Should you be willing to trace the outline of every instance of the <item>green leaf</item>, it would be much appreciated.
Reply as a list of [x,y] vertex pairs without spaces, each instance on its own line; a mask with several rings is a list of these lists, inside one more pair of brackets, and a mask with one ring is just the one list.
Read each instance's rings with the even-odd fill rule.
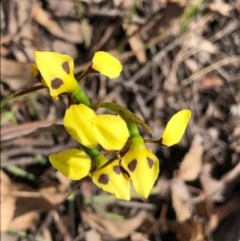
[[104,108],[111,110],[120,115],[124,120],[128,122],[132,122],[140,126],[144,129],[150,134],[152,134],[152,132],[149,126],[141,119],[128,109],[115,103],[109,102],[98,103],[97,107]]
[[36,178],[33,174],[27,171],[20,167],[14,165],[10,165],[12,166],[7,167],[7,170],[12,173],[16,175],[17,176],[29,179],[30,180],[35,180]]

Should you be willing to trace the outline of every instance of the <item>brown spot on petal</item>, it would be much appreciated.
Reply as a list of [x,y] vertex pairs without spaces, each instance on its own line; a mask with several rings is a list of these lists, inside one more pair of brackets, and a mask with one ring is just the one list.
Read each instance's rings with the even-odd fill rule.
[[151,170],[152,166],[153,168],[154,162],[152,159],[148,158],[147,159],[148,165]]
[[67,62],[63,62],[62,67],[64,71],[68,74],[70,74],[70,70],[69,63]]
[[136,169],[137,161],[138,160],[134,159],[130,162],[129,161],[128,168],[132,173],[135,169]]
[[115,165],[114,167],[113,165],[113,171],[117,174],[121,174],[121,169],[119,165]]
[[106,184],[105,185],[109,182],[109,176],[106,174],[101,174],[98,179],[98,182],[102,184]]
[[56,78],[51,81],[51,86],[53,89],[57,89],[63,84],[63,80],[59,78]]

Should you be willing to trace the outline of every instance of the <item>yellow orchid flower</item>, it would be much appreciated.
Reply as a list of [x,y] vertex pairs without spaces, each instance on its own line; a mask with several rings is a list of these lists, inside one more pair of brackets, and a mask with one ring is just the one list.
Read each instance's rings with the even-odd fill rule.
[[102,51],[99,51],[95,53],[93,58],[92,61],[92,69],[112,79],[118,77],[120,74],[122,70],[122,66],[120,62],[120,61],[110,54],[106,52]]
[[96,115],[94,111],[90,108],[86,106],[83,104],[73,104],[66,110],[65,115],[63,121],[65,128],[72,137],[79,143],[87,147],[91,148],[95,147],[98,143],[96,138],[92,130],[92,120]]
[[152,150],[147,149],[141,136],[139,135],[131,137],[130,142],[131,140],[130,146],[128,151],[122,158],[121,164],[123,168],[127,171],[131,178],[134,187],[137,193],[141,195],[146,198],[148,197],[153,186],[158,176],[159,172],[159,161],[157,157],[150,151]]
[[88,107],[82,104],[74,104],[69,107],[66,112],[63,121],[65,127],[69,134],[77,141],[81,144],[87,147],[92,148],[99,144],[106,150],[120,150],[125,144],[129,136],[128,128],[124,120],[119,116],[112,115],[108,114],[96,115],[94,111]]
[[[43,51],[35,51],[35,59],[36,65],[44,81],[43,85],[47,86],[49,88],[50,94],[53,98],[57,98],[59,94],[66,93],[75,93],[81,90],[80,86],[74,76],[74,65],[73,60],[70,56],[53,52]],[[33,75],[37,73],[34,66],[32,69]]]
[[[125,175],[122,171],[122,170],[119,164],[119,160],[118,159],[114,160],[114,161],[102,168],[100,167],[95,171],[92,174],[92,179],[95,184],[102,189],[107,192],[114,194],[116,198],[126,200],[130,200],[130,181]],[[107,159],[102,155],[101,155],[97,158],[102,158],[101,163],[104,163],[103,164],[107,162]]]
[[119,116],[112,115],[108,114],[103,114],[101,115],[97,115],[93,118],[92,123],[93,132],[96,138],[103,148],[107,150],[118,150],[122,149],[126,142],[129,136],[129,132],[125,121]]
[[187,109],[184,109],[174,114],[168,122],[166,127],[162,135],[161,142],[163,145],[167,146],[171,146],[177,144],[181,139],[185,132],[186,128],[191,116],[191,111]]
[[91,167],[91,161],[87,155],[82,150],[76,149],[70,149],[56,154],[52,154],[49,156],[49,160],[52,165],[53,166],[59,171],[67,177],[72,180],[79,180],[88,175],[90,171]]

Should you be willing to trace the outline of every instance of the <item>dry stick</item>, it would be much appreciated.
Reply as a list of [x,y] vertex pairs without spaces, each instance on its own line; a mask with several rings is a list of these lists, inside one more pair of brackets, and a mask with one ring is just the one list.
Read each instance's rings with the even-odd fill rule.
[[[239,25],[237,21],[233,21],[235,22],[231,22],[227,27],[222,30],[221,30],[214,35],[210,38],[209,39],[210,42],[215,42],[224,36],[231,33],[239,28]],[[177,56],[177,57],[173,64],[172,71],[176,72],[179,63],[185,60],[191,56],[199,52],[202,49],[194,48],[193,48]],[[187,77],[186,79],[188,79]],[[171,73],[170,74],[171,76]],[[184,83],[183,84],[184,86]]]
[[147,62],[147,64],[146,64],[141,68],[126,82],[123,81],[123,84],[127,86],[125,87],[131,87],[133,84],[133,82],[136,82],[139,78],[143,76],[143,74],[155,64],[159,62],[160,62],[160,60],[164,58],[166,54],[178,45],[186,35],[185,33],[184,35],[178,38],[171,43],[169,44],[163,49],[156,54],[151,61]]
[[240,64],[240,57],[236,56],[230,56],[232,57],[227,57],[216,62],[211,65],[208,66],[191,75],[191,76],[183,80],[182,83],[185,86],[198,79],[202,76],[205,75],[210,72],[225,65],[232,64],[239,62]]
[[[152,60],[148,62],[137,72],[127,81],[121,81],[121,79],[120,78],[120,82],[122,82],[123,86],[127,88],[131,88],[133,91],[136,86],[135,87],[135,82],[140,78],[153,66],[166,56],[166,54],[177,46],[182,40],[186,35],[184,33],[184,35],[174,41],[168,45],[154,56]],[[145,114],[146,110],[145,112],[143,108],[140,104],[139,106],[142,112],[143,113]]]

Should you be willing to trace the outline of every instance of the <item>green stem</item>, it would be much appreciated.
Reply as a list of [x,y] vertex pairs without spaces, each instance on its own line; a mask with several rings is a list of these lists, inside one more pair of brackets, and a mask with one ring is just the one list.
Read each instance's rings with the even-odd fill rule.
[[91,106],[91,103],[87,95],[86,94],[82,89],[78,89],[76,92],[72,93],[72,95],[73,99],[79,103],[82,103],[89,107]]
[[106,158],[105,157],[98,149],[94,148],[89,148],[80,144],[81,148],[91,159],[93,163],[92,170],[93,171],[95,170],[104,164],[104,163],[106,164],[109,162],[105,163],[106,162]]
[[80,144],[78,145],[80,145],[82,150],[88,155],[90,156],[93,161],[100,155],[101,155],[100,151],[98,149],[94,148],[89,148]]
[[131,137],[139,136],[140,135],[139,130],[137,124],[136,124],[132,122],[127,122],[127,126]]

